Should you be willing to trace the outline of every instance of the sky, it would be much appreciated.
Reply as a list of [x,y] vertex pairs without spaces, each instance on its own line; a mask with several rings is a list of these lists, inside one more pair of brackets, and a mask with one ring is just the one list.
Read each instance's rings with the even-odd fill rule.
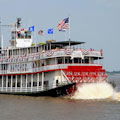
[[[62,32],[58,32],[56,27],[61,20],[67,17],[70,17],[70,36],[71,40],[83,41],[86,42],[85,48],[93,48],[97,50],[103,49],[104,51],[104,60],[102,61],[104,66],[106,70],[111,71],[116,70],[120,70],[120,0],[0,0],[0,15],[2,23],[3,24],[10,24],[15,22],[18,17],[22,18],[22,22],[24,25],[24,27],[29,27],[33,25],[35,26],[34,41],[34,42],[38,42],[50,39],[53,37],[58,41],[67,39],[68,35]],[[49,28],[54,28],[54,36],[48,35],[47,34],[47,29]],[[39,30],[43,29],[46,33],[43,37],[42,37],[37,34]],[[4,46],[8,45],[9,38],[4,38]],[[4,27],[3,31],[8,31]],[[5,36],[7,36],[6,32],[5,32]]]

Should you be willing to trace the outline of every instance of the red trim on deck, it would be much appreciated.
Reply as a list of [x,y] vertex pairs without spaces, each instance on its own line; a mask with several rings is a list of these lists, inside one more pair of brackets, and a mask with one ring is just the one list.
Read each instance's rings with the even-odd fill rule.
[[[0,76],[7,76],[14,75],[12,76],[17,75],[22,75],[31,74],[35,74],[43,72],[49,72],[54,71],[65,70],[67,72],[97,72],[95,73],[100,72],[106,73],[104,72],[106,72],[103,68],[102,70],[102,66],[68,66],[67,69],[61,69],[47,70],[37,72],[29,73],[25,73],[11,74],[1,74]],[[89,74],[89,76],[90,76],[90,75]]]

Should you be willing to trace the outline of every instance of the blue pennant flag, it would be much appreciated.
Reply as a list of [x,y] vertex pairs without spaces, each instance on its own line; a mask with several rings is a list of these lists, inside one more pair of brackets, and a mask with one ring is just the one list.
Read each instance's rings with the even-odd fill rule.
[[53,29],[48,29],[48,34],[53,34]]
[[33,32],[34,30],[34,26],[30,26],[32,27],[29,27],[29,31]]

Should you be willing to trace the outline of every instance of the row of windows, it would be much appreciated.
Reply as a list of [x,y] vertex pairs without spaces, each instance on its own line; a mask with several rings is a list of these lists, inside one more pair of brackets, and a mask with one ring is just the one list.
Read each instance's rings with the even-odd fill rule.
[[58,58],[57,60],[57,64],[68,63],[90,63],[90,62],[88,58],[84,59],[78,58],[71,59],[71,57],[67,57],[69,58]]
[[[74,63],[90,63],[90,60],[88,58],[84,59],[78,58],[71,59],[71,57],[66,57],[64,58],[57,58],[55,61],[55,57],[53,60],[53,58],[45,60],[40,60],[33,62],[32,68],[33,67],[34,68],[42,66],[56,64],[61,64]],[[57,59],[57,63],[56,62]],[[91,63],[92,63],[92,62],[91,61]]]
[[20,31],[18,32],[12,32],[12,39],[15,39],[17,37],[19,39],[24,39],[22,38],[29,39],[31,38],[31,32],[29,31]]

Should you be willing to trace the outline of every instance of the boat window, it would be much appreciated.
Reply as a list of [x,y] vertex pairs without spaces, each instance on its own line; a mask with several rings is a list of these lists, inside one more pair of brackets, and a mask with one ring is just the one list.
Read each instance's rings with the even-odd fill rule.
[[26,31],[25,34],[25,38],[31,38],[31,32],[30,31]]
[[78,58],[74,58],[74,63],[79,63],[79,59]]
[[89,59],[85,59],[85,63],[89,63]]
[[56,81],[56,86],[60,85],[59,84],[59,81],[57,79]]
[[43,85],[41,84],[43,83],[39,82],[39,86]]
[[20,82],[17,82],[17,87],[20,87]]
[[[17,34],[17,38],[20,39],[25,38],[26,39],[30,39],[31,37],[31,32],[29,31],[18,31]],[[14,38],[14,34],[13,33],[12,38]]]
[[33,82],[33,86],[37,86],[37,82]]
[[66,57],[65,59],[65,63],[72,63],[72,61],[71,57]]
[[50,65],[50,59],[47,59],[46,61],[46,65]]
[[18,30],[17,35],[18,40],[19,38],[21,38],[19,39],[24,38],[25,35],[23,31],[19,31]]
[[34,61],[32,65],[33,68],[36,68],[37,66],[37,61]]
[[41,66],[45,66],[45,61],[43,60],[41,60]]
[[70,57],[68,60],[69,63],[72,63],[72,59]]
[[6,64],[1,64],[1,70],[7,70],[8,69],[8,65]]
[[27,85],[27,87],[31,87],[31,83],[30,81]]
[[47,88],[49,84],[49,82],[48,81],[44,81],[44,87],[46,87]]
[[63,58],[57,58],[57,64],[62,64],[63,62]]
[[15,83],[14,81],[12,87],[15,87]]
[[42,66],[44,66],[44,63],[42,63]]

